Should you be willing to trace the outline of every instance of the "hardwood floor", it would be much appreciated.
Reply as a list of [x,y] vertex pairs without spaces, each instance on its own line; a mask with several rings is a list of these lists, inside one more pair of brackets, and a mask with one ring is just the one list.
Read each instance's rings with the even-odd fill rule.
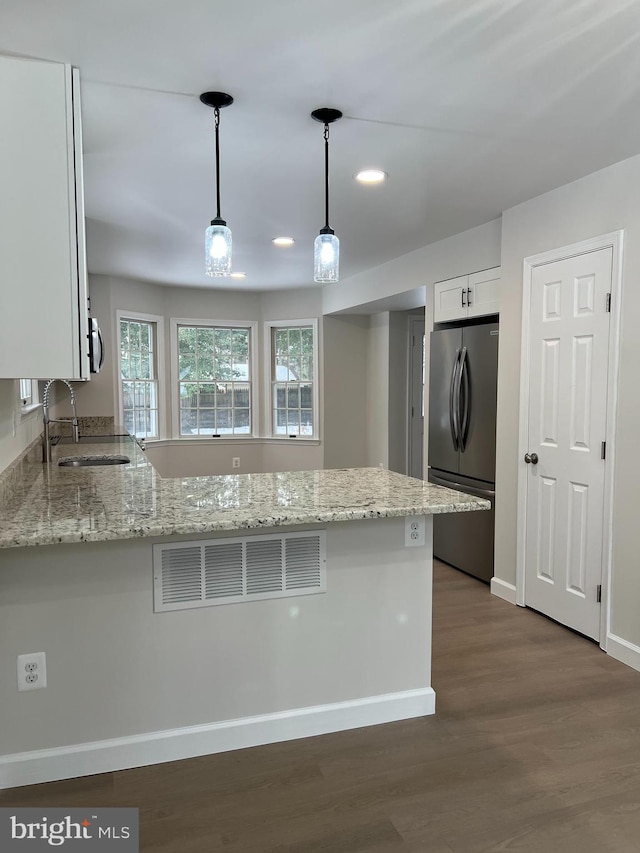
[[597,646],[534,613],[510,605],[490,595],[488,587],[446,566],[435,566],[433,685],[437,694],[436,716],[128,771],[1,792],[0,806],[136,806],[140,808],[141,850],[156,853],[397,853],[482,853],[494,850],[526,853],[638,853],[640,849],[640,674],[604,655]]

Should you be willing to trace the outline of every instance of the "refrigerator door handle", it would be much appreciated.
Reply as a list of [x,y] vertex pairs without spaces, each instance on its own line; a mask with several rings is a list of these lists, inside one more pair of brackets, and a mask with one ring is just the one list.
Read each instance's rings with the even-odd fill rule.
[[453,489],[479,497],[485,498],[492,501],[495,497],[495,490],[484,489],[466,485],[455,482],[442,479],[430,472],[429,478],[429,482],[444,487]]
[[458,367],[460,355],[460,349],[458,348],[454,359],[451,376],[449,399],[449,417],[451,433],[454,448],[457,452],[459,448],[459,408],[456,402],[457,400],[456,392],[458,375]]
[[466,357],[466,347],[463,347],[462,350],[457,352],[456,363],[457,371],[456,373],[455,386],[453,390],[453,400],[452,404],[454,413],[454,420],[456,424],[456,434],[457,438],[456,449],[463,449],[461,423],[462,425],[461,396],[462,372],[464,361]]
[[470,419],[470,409],[471,405],[470,396],[470,387],[467,348],[463,347],[460,363],[460,376],[458,397],[460,406],[463,386],[464,388],[464,403],[462,407],[462,413],[460,417],[460,446],[462,451],[465,452],[469,429]]

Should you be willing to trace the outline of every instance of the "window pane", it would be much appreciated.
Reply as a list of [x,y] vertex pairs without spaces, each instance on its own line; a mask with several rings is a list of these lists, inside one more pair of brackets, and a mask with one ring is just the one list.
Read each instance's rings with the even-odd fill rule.
[[129,357],[128,353],[123,353],[121,356],[121,376],[123,379],[127,379],[131,378],[130,369]]
[[198,328],[196,331],[196,343],[198,355],[204,355],[208,353],[212,353],[214,348],[214,339],[213,330],[208,328]]
[[306,408],[312,408],[312,384],[300,384],[300,406]]
[[248,330],[237,330],[233,330],[233,342],[232,349],[233,361],[239,364],[247,364],[249,356],[249,334]]
[[289,408],[293,408],[297,409],[299,405],[299,389],[297,385],[289,385],[288,389],[287,400],[287,404]]
[[197,377],[202,380],[211,380],[215,378],[214,371],[214,360],[213,355],[204,355],[198,354],[197,371]]
[[129,337],[130,335],[129,347],[132,349],[139,349],[140,345],[140,323],[130,322],[129,325]]
[[304,356],[311,357],[313,356],[313,329],[310,327],[305,327],[301,329],[302,349],[302,353]]
[[141,325],[140,331],[140,335],[141,347],[148,349],[150,345],[149,326],[147,323]]
[[311,409],[302,409],[300,412],[301,434],[308,435],[313,435],[313,414]]
[[216,423],[217,431],[221,433],[226,431],[227,432],[232,431],[233,423],[232,410],[229,408],[218,408],[216,411]]
[[210,434],[216,432],[215,425],[215,409],[211,408],[204,409],[199,409],[199,417],[198,422],[199,432]]
[[245,407],[248,409],[250,404],[249,384],[235,383],[233,387],[233,406],[242,408]]
[[286,431],[287,419],[287,411],[284,409],[276,409],[276,434],[285,434],[287,430]]
[[179,354],[188,354],[195,353],[195,344],[196,330],[188,327],[179,327],[178,332]]
[[303,357],[301,361],[300,370],[300,380],[313,380],[313,359],[308,357]]
[[216,403],[217,407],[230,407],[232,404],[232,385],[227,383],[218,383],[216,387],[217,392]]
[[194,355],[181,355],[179,358],[179,373],[180,379],[196,379],[196,359]]
[[195,405],[201,408],[214,408],[216,403],[215,398],[215,386],[212,384],[205,384],[203,383],[198,386],[197,396],[195,401]]
[[276,407],[281,408],[286,407],[286,385],[279,384],[275,386],[275,403]]
[[191,434],[197,432],[197,409],[182,409],[180,413],[181,427],[181,434]]
[[134,383],[130,382],[123,382],[122,388],[123,392],[123,408],[128,410],[133,408],[134,402],[133,391],[134,387]]
[[238,408],[233,410],[234,432],[245,433],[250,433],[250,413],[249,409],[242,409]]
[[134,416],[133,411],[129,410],[129,411],[125,410],[123,414],[123,418],[124,422],[123,425],[126,431],[131,434],[135,434],[134,423]]
[[275,353],[276,359],[286,361],[288,354],[288,329],[276,329],[274,331]]

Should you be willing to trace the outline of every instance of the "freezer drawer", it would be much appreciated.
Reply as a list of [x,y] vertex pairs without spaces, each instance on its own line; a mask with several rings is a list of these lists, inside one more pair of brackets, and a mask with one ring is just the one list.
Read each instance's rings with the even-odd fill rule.
[[466,478],[456,477],[448,477],[445,473],[429,470],[428,481],[433,483],[473,494],[491,501],[491,510],[445,514],[437,514],[433,516],[433,553],[435,557],[489,584],[493,576],[495,515],[493,486],[482,483],[471,483]]

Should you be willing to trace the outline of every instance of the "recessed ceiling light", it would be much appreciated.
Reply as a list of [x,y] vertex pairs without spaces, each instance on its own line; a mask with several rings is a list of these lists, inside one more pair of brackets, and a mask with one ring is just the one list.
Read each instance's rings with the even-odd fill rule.
[[242,279],[246,278],[247,274],[244,272],[234,272],[230,274],[230,277],[238,279]]
[[367,169],[359,171],[355,176],[355,179],[359,182],[365,184],[375,184],[383,182],[388,177],[387,173],[379,169]]
[[292,246],[295,242],[294,238],[290,237],[277,237],[272,240],[273,244],[279,247],[288,247]]

